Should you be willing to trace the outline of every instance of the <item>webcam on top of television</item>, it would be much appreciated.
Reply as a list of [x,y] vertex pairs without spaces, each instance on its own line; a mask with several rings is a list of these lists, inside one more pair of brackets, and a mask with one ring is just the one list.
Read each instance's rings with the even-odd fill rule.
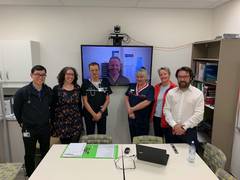
[[121,26],[119,25],[115,25],[114,28],[114,33],[120,33],[121,29]]
[[126,33],[121,33],[121,26],[119,25],[115,25],[114,27],[114,31],[115,32],[111,33],[110,32],[109,39],[112,39],[113,41],[113,45],[116,46],[120,46],[122,45],[122,41],[126,43],[128,43],[130,38],[129,37]]

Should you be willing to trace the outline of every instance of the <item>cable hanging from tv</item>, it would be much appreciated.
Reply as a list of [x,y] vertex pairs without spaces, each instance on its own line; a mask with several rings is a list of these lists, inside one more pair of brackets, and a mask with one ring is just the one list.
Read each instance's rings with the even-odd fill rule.
[[[113,45],[116,46],[122,46],[122,42],[126,44],[128,44],[132,41],[136,42],[143,45],[150,46],[150,45],[144,42],[139,41],[135,39],[126,33],[121,33],[121,26],[119,25],[115,25],[114,28],[114,32],[109,34],[109,40],[112,39],[113,41]],[[172,47],[154,46],[153,45],[154,49],[164,51],[174,51],[187,48],[191,46],[192,45],[192,41],[191,43],[187,43],[182,45]]]

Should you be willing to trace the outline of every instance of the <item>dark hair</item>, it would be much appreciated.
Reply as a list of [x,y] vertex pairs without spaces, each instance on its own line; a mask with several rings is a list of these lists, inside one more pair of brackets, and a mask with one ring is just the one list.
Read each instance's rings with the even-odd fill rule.
[[90,66],[92,66],[97,65],[98,67],[99,68],[100,68],[99,64],[96,62],[91,62],[88,66],[90,70]]
[[31,74],[32,74],[36,71],[43,71],[44,70],[46,74],[47,72],[47,71],[45,67],[41,65],[36,65],[34,66],[33,66],[31,70]]
[[190,76],[191,81],[193,78],[193,72],[191,68],[186,66],[184,66],[178,69],[177,70],[175,76],[177,79],[178,77],[178,75],[179,71],[183,71],[187,72]]
[[65,77],[65,75],[68,70],[72,70],[74,72],[74,76],[73,85],[75,86],[77,85],[78,75],[78,74],[75,68],[71,67],[64,67],[59,73],[57,77],[59,85],[61,86],[59,87],[62,87],[64,83]]
[[121,62],[120,58],[116,56],[112,56],[109,60],[110,61],[113,59],[117,59],[119,62],[120,64]]

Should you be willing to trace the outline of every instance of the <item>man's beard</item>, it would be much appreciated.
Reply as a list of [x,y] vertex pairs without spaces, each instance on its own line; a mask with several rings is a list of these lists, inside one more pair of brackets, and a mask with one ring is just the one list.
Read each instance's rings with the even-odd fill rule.
[[178,81],[179,87],[179,88],[184,89],[188,88],[190,84],[190,82],[180,81],[179,83]]

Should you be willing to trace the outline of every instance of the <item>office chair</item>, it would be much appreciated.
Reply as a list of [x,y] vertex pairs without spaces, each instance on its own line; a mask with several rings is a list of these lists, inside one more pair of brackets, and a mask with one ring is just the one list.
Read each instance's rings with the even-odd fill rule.
[[143,136],[135,136],[133,139],[133,144],[161,144],[163,143],[163,139],[162,137],[147,135]]
[[225,154],[220,149],[215,146],[211,144],[207,143],[204,147],[203,159],[210,168],[214,173],[220,168],[224,169],[226,162],[227,159],[226,158]]
[[0,179],[2,180],[6,179],[7,180],[14,180],[18,174],[21,169],[23,165],[22,163],[0,163]]
[[81,137],[80,142],[90,144],[112,144],[112,137],[109,136],[104,134],[93,134],[91,135],[85,135]]
[[220,168],[216,171],[216,175],[219,179],[220,180],[236,180],[238,179],[234,177],[226,171],[224,169]]

